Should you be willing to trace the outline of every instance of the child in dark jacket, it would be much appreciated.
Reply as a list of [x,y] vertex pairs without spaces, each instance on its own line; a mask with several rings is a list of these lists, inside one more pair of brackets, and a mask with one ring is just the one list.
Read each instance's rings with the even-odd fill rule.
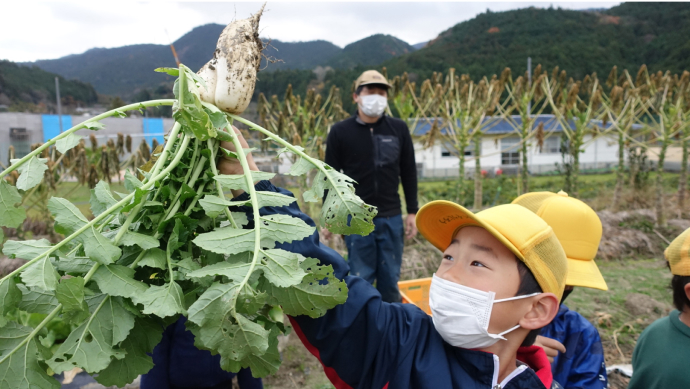
[[[301,241],[278,245],[282,249],[319,259],[323,264],[332,265],[336,276],[346,281],[349,289],[347,301],[316,320],[302,315],[290,318],[295,330],[305,346],[320,360],[328,377],[337,388],[501,388],[506,389],[551,387],[551,373],[546,355],[539,346],[525,347],[533,342],[536,330],[546,325],[555,317],[564,286],[567,269],[566,257],[551,228],[544,221],[524,207],[510,204],[495,207],[475,214],[456,204],[437,200],[422,207],[417,215],[417,228],[431,243],[444,252],[441,264],[433,278],[429,295],[433,318],[411,304],[384,303],[378,291],[362,278],[349,276],[347,263],[333,250],[320,244],[316,233]],[[302,219],[314,227],[313,221],[294,204],[284,207],[262,207],[261,215],[286,214]],[[238,162],[223,160],[219,168],[223,174],[240,174],[244,171]],[[256,190],[292,195],[266,181],[256,183]],[[517,359],[519,353],[536,371]],[[248,195],[234,192],[238,200],[246,199]],[[258,170],[252,160],[249,169]]]
[[263,389],[262,379],[253,377],[249,369],[242,369],[236,374],[222,370],[220,366],[220,355],[212,355],[208,350],[201,350],[194,346],[194,335],[185,326],[186,319],[182,317],[165,329],[161,342],[154,348],[152,357],[155,366],[146,374],[142,375],[140,389],[226,389],[232,387],[232,380],[236,375],[240,389]]
[[564,191],[558,193],[546,192],[531,192],[518,197],[512,203],[524,206],[537,214],[552,227],[568,258],[568,271],[565,290],[558,313],[555,319],[541,330],[541,334],[535,344],[544,346],[548,356],[553,356],[552,369],[554,380],[566,389],[607,389],[607,377],[602,343],[598,331],[590,322],[577,312],[570,310],[563,302],[576,286],[608,290],[606,283],[594,260],[602,235],[602,224],[595,211],[582,201],[568,196]]

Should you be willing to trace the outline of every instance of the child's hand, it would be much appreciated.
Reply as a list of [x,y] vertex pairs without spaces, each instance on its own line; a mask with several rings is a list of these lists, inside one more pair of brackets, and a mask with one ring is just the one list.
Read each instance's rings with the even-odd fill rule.
[[[221,151],[219,151],[218,155],[217,167],[220,174],[235,175],[244,174],[244,170],[239,160],[235,158],[227,156]],[[248,144],[238,129],[233,126],[232,127],[243,149],[249,148]],[[251,171],[260,171],[253,159],[251,153],[247,153],[247,162],[248,166]],[[231,142],[224,142],[219,145],[224,149],[235,152],[237,147]],[[236,197],[245,192],[242,190],[232,190],[233,196]]]
[[546,353],[550,363],[553,363],[554,359],[558,354],[559,352],[564,353],[567,351],[563,344],[553,339],[541,336],[537,336],[534,344],[542,348]]
[[[219,154],[218,169],[221,174],[243,174],[244,172],[239,160],[225,155],[224,153],[220,152]],[[246,149],[249,148],[248,144],[238,129],[232,126],[232,128],[237,136],[242,147]],[[247,160],[250,170],[255,171],[259,170],[256,165],[250,152],[247,156]],[[236,150],[235,145],[231,142],[226,142],[224,141],[219,145],[227,150],[235,152]]]

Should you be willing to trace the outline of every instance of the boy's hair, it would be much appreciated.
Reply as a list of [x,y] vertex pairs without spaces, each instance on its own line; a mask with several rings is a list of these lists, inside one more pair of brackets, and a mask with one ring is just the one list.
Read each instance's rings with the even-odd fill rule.
[[[530,270],[521,260],[516,257],[517,265],[520,281],[519,287],[516,296],[525,295],[535,293],[541,293],[543,292],[532,272]],[[533,345],[537,337],[540,333],[541,329],[534,329],[529,332],[520,347],[524,347]],[[674,300],[675,298],[675,292],[674,294]],[[689,281],[690,277],[688,277]]]
[[673,304],[679,311],[683,312],[685,308],[690,308],[690,301],[687,296],[685,292],[685,287],[690,281],[690,276],[673,275],[671,282],[671,287],[673,295]]

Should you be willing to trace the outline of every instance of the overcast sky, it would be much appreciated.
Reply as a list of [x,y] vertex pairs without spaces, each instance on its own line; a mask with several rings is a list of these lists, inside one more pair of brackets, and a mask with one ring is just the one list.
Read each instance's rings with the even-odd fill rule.
[[[95,47],[114,47],[143,43],[169,44],[197,26],[209,23],[227,24],[234,18],[245,18],[260,8],[261,2],[183,2],[161,1],[138,2],[105,0],[45,2],[26,0],[3,1],[0,28],[0,58],[15,61],[27,61],[56,58],[71,54],[78,54]],[[486,10],[501,11],[532,6],[546,8],[551,6],[569,9],[608,8],[620,2],[362,2],[303,2],[269,1],[267,11],[261,21],[261,37],[289,41],[327,40],[341,47],[376,33],[390,34],[412,44],[431,40],[441,32]]]

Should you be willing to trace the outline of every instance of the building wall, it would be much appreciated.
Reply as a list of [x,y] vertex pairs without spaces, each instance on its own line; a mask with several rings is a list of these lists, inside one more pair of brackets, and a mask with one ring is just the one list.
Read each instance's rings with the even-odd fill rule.
[[[8,151],[10,144],[10,128],[25,128],[29,134],[29,143],[39,143],[44,142],[43,115],[39,114],[7,112],[2,112],[0,116],[0,162],[7,165],[8,159]],[[106,127],[98,131],[86,129],[80,129],[76,133],[88,140],[90,134],[94,134],[99,144],[105,144],[110,139],[117,140],[117,134],[130,135],[133,139],[133,147],[138,147],[144,137],[144,119],[140,117],[128,117],[124,118],[111,117],[100,120]],[[163,118],[147,120],[161,120],[164,133],[168,133],[174,124],[173,118]],[[72,125],[77,125],[91,118],[91,115],[71,115]],[[156,137],[160,143],[161,138],[149,132],[146,137],[150,144],[151,138]],[[62,128],[66,130],[70,128]]]
[[[440,142],[430,148],[426,149],[417,141],[415,147],[417,164],[422,164],[422,177],[458,177],[459,158],[455,155],[449,156],[441,155],[445,149]],[[580,169],[604,168],[616,166],[618,161],[618,149],[617,140],[612,137],[601,136],[594,140],[590,134],[584,137],[585,145],[584,152],[580,154]],[[516,171],[519,165],[503,165],[501,157],[501,141],[507,135],[486,135],[482,139],[480,164],[482,169],[490,173],[499,168],[507,172]],[[534,144],[528,147],[528,165],[531,173],[536,174],[545,173],[556,169],[556,163],[561,163],[561,152],[549,152],[546,148],[540,152],[537,146]],[[475,167],[475,156],[465,156],[465,173],[467,177],[473,176]]]

